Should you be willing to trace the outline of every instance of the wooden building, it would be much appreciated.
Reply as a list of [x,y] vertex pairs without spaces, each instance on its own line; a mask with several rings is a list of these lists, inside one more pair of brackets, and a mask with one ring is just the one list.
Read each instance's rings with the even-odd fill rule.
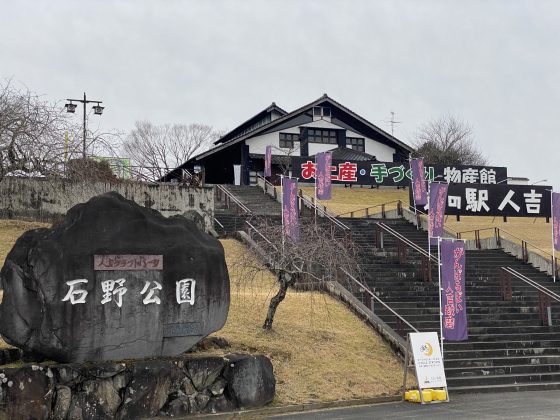
[[192,158],[162,178],[165,183],[183,179],[184,171],[201,173],[205,184],[234,184],[234,165],[239,165],[241,169],[240,183],[244,185],[255,184],[257,174],[262,174],[264,167],[264,157],[266,146],[272,145],[272,156],[273,172],[277,174],[288,169],[291,156],[314,156],[317,152],[333,151],[333,158],[352,160],[376,160],[386,162],[402,162],[407,160],[412,148],[329,97],[325,94],[318,99],[291,112],[287,112],[274,103],[226,134],[214,143],[213,148]]

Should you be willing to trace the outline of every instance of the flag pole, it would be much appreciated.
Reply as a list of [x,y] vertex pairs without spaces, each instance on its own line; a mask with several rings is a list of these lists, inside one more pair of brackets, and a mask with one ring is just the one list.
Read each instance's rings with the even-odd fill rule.
[[282,234],[282,255],[284,252],[285,230],[284,227],[284,205],[283,201],[284,193],[283,180],[284,176],[282,173],[281,178],[281,214]]
[[[415,197],[414,180],[414,176],[411,171],[412,176],[411,177],[411,185],[413,201],[414,210],[416,223],[417,229],[418,230],[420,229],[419,224],[418,216],[417,215],[416,202]],[[412,157],[411,159],[411,154],[409,154],[409,169],[411,169],[411,163]]]
[[554,215],[554,210],[553,189],[551,189],[551,217],[552,233],[551,237],[552,241],[552,266],[553,282],[556,282],[556,269],[555,264],[556,266],[555,255],[555,251],[554,230],[554,224],[555,220]]
[[428,225],[428,250],[430,263],[431,265],[431,215],[432,209],[430,204],[431,198],[430,194],[431,188],[431,183],[428,179],[428,187],[427,191],[428,195],[427,199],[428,205],[427,219]]
[[315,224],[317,224],[317,187],[318,173],[317,168],[318,170],[317,159],[317,152],[315,155],[315,176],[314,193],[315,197],[314,200],[314,204],[315,210],[314,208],[315,216]]
[[444,359],[443,334],[443,321],[442,300],[442,294],[443,288],[442,290],[441,273],[441,254],[440,250],[442,238],[438,236],[438,278],[439,304],[440,326],[440,341],[442,361]]

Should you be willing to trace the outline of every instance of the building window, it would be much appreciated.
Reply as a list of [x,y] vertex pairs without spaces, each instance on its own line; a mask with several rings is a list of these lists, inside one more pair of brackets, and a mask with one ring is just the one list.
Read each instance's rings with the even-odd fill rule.
[[347,137],[346,141],[346,145],[350,148],[357,151],[365,152],[365,143],[364,138]]
[[335,130],[315,129],[308,129],[308,142],[312,143],[331,144],[337,144],[336,132]]
[[325,119],[329,121],[330,121],[331,115],[331,109],[328,107],[314,107],[313,110],[313,120]]
[[280,133],[279,136],[280,141],[279,144],[280,148],[290,148],[288,149],[294,148],[294,143],[299,140],[299,134],[287,133]]

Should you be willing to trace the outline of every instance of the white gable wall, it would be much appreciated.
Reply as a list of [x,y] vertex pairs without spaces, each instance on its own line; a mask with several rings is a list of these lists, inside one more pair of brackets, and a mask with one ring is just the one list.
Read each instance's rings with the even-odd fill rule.
[[[247,139],[245,143],[249,145],[249,153],[260,154],[265,154],[266,146],[273,145],[273,155],[289,154],[289,149],[284,149],[279,147],[279,135],[280,131],[277,131]],[[389,162],[393,161],[394,148],[378,142],[353,131],[346,130],[346,137],[361,137],[365,138],[365,152],[376,157],[380,161],[384,161]],[[318,120],[302,125],[310,128],[339,129],[343,127],[324,120]],[[313,155],[319,152],[329,151],[338,145],[329,144],[309,143],[309,155]],[[300,126],[295,126],[281,130],[280,132],[300,134]],[[290,154],[293,156],[300,156],[299,142],[295,142],[295,149]]]

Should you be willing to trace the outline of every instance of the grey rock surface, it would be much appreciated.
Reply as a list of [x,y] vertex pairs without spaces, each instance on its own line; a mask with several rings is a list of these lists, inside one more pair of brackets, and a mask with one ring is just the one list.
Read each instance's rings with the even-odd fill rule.
[[[104,362],[93,363],[51,364],[47,367],[34,364],[18,367],[0,366],[0,419],[84,419],[137,419],[158,416],[179,416],[197,413],[212,413],[232,410],[242,407],[254,407],[272,400],[275,390],[275,382],[270,364],[264,356],[238,355],[222,357],[183,355],[176,358],[126,361],[118,364]],[[197,390],[192,383],[193,377],[204,378],[198,385],[204,384],[205,388]]]
[[[0,333],[7,342],[31,354],[41,355],[48,359],[63,362],[101,361],[176,355],[186,351],[207,335],[220,329],[225,323],[229,306],[229,279],[222,246],[217,240],[199,230],[193,222],[179,216],[166,218],[156,211],[145,208],[115,193],[107,193],[96,197],[69,210],[64,220],[56,228],[31,230],[20,237],[7,257],[1,274],[4,296],[0,309]],[[163,255],[163,271],[122,270],[94,271],[94,255]],[[177,294],[177,281],[195,279],[194,300],[180,303]],[[151,302],[145,300],[154,289]],[[126,279],[122,285],[114,282],[120,279]],[[67,282],[83,280],[71,286]],[[115,292],[125,287],[123,295]]]
[[237,403],[239,407],[245,408],[262,406],[272,401],[275,393],[275,378],[273,372],[273,366],[269,359],[261,355],[257,356],[231,355],[227,357],[229,363],[224,371],[223,375],[228,383],[227,389],[231,396]]

